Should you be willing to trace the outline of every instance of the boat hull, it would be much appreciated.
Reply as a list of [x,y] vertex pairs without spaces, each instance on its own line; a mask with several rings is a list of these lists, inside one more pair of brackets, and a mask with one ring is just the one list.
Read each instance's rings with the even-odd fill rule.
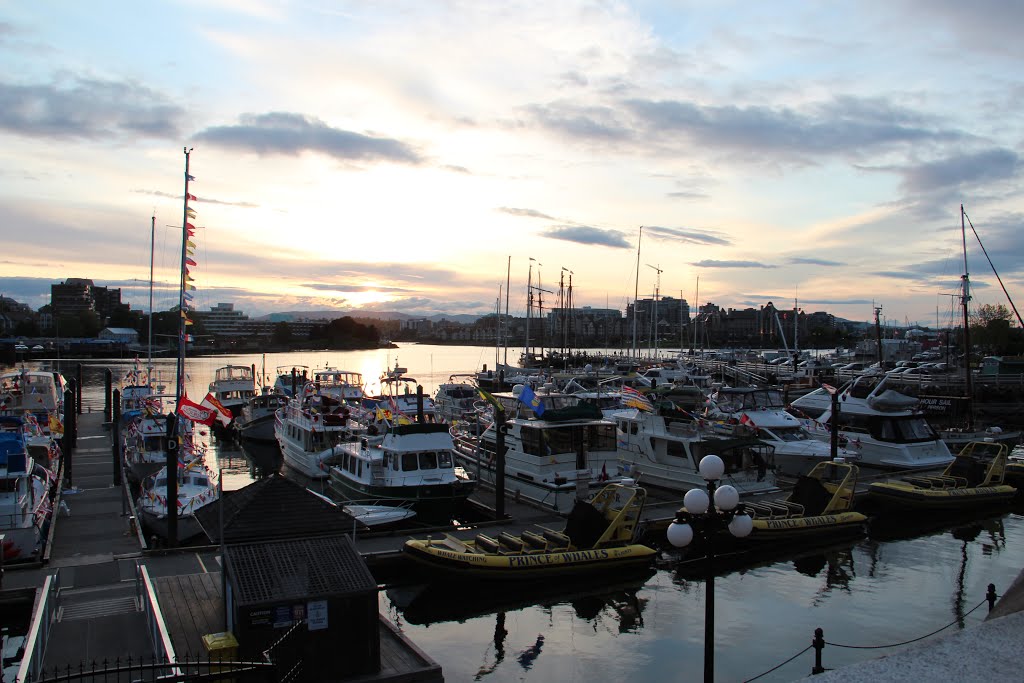
[[251,420],[242,422],[236,419],[235,424],[241,438],[247,440],[271,443],[276,442],[275,429],[275,417],[273,413],[258,417]]
[[562,578],[635,568],[652,563],[656,555],[656,551],[644,545],[632,544],[623,546],[545,553],[499,554],[460,553],[438,544],[433,544],[428,540],[409,540],[402,549],[412,559],[432,573],[435,577],[464,578],[477,580],[526,581],[556,577]]
[[1017,489],[1012,486],[1004,484],[997,485],[948,489],[927,489],[915,486],[907,482],[894,481],[890,482],[877,482],[870,485],[864,505],[887,508],[926,510],[970,510],[999,505],[1009,502],[1017,494]]
[[858,535],[866,534],[867,517],[863,513],[848,511],[842,513],[778,519],[754,519],[752,533],[743,540],[749,544],[767,544],[820,539],[831,541]]
[[[144,508],[139,511],[144,530],[165,540],[169,538],[167,516],[162,514],[157,514]],[[177,517],[177,543],[185,542],[203,534],[203,530],[194,516],[190,514]]]
[[446,484],[411,486],[375,486],[342,476],[337,466],[330,469],[330,487],[337,497],[355,503],[371,501],[381,505],[398,505],[409,504],[420,520],[436,520],[448,522],[462,510],[466,500],[474,488],[473,482],[457,482]]

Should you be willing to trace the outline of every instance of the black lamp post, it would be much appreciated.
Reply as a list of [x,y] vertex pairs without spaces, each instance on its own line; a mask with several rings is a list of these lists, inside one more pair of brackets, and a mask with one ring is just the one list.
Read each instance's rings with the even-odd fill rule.
[[706,554],[705,645],[704,664],[704,683],[714,683],[714,536],[725,529],[736,538],[746,537],[752,530],[753,522],[739,503],[739,494],[732,485],[717,486],[718,481],[724,473],[724,463],[718,455],[707,455],[700,461],[698,469],[706,484],[707,491],[697,488],[687,491],[684,497],[684,508],[678,511],[674,522],[669,526],[666,534],[669,542],[676,547],[685,547],[691,543],[696,532],[703,538]]

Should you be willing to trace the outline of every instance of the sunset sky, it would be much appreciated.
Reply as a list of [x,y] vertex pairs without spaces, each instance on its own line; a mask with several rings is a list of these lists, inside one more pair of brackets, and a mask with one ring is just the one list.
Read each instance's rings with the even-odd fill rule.
[[[798,305],[864,321],[879,304],[887,321],[948,325],[963,269],[959,207],[962,202],[1011,296],[1024,296],[1024,203],[1020,186],[1024,132],[1024,4],[1000,1],[892,0],[885,2],[458,2],[384,2],[217,0],[142,3],[0,2],[0,207],[3,217],[0,293],[37,307],[48,302],[50,283],[77,276],[119,288],[136,310],[148,306],[150,217],[156,215],[157,310],[169,308],[181,233],[184,147],[194,148],[197,309],[229,301],[253,316],[274,311],[369,308],[415,314],[493,312],[511,263],[510,311],[524,315],[530,258],[548,306],[571,270],[574,304],[623,309],[635,292],[696,299],[728,308]],[[975,303],[1008,303],[968,226],[968,253]]]

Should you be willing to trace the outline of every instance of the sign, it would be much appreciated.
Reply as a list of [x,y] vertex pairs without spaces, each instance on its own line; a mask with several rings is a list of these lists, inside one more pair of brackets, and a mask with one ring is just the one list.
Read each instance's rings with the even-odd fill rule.
[[273,627],[276,628],[288,627],[292,625],[292,611],[290,606],[284,605],[282,606],[277,606],[273,608]]
[[306,608],[308,629],[311,631],[327,629],[328,625],[328,607],[326,599],[325,600],[313,601],[308,602]]

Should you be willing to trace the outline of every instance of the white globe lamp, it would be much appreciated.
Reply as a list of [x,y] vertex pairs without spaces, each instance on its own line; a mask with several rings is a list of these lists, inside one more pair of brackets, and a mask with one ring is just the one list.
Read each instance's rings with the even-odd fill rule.
[[701,515],[708,511],[710,504],[710,499],[706,491],[697,487],[686,492],[683,502],[685,508],[690,514],[697,515]]
[[743,514],[739,514],[734,516],[728,527],[730,534],[737,538],[745,538],[753,531],[753,520],[749,515]]
[[673,522],[668,528],[666,533],[667,539],[672,546],[681,548],[687,546],[692,542],[694,535],[693,529],[689,524]]
[[698,468],[700,474],[703,479],[707,481],[716,481],[720,479],[724,473],[725,469],[724,463],[720,457],[716,455],[710,454],[703,457],[700,462]]
[[723,511],[730,511],[736,508],[739,503],[739,494],[735,487],[727,484],[716,489],[714,493],[714,501],[717,508]]

